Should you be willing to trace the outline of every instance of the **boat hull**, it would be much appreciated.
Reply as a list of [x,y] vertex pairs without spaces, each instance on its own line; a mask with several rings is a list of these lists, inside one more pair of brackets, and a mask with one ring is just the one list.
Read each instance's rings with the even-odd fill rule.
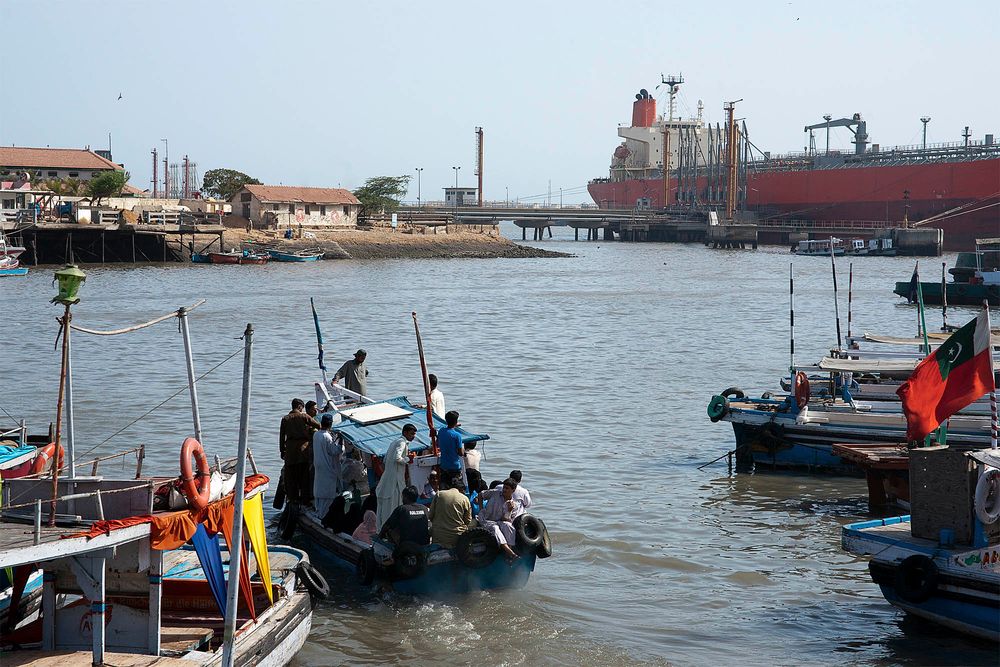
[[[1000,285],[993,285],[962,283],[946,283],[947,300],[949,305],[981,305],[983,300],[987,300],[989,304],[995,306],[1000,305]],[[942,296],[941,283],[927,282],[921,282],[922,297],[925,304],[936,305],[942,304]],[[908,297],[910,290],[910,282],[896,282],[894,293],[903,297]]]
[[317,261],[321,259],[323,254],[300,255],[292,253],[285,253],[269,249],[268,254],[271,260],[282,262],[302,262]]

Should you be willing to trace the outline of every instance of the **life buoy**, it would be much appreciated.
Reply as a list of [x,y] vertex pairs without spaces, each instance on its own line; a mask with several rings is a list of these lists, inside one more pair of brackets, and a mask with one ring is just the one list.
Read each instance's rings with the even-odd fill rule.
[[745,394],[742,390],[737,387],[729,387],[721,393],[721,396],[728,398],[732,397],[739,399],[745,398]]
[[410,579],[421,575],[426,567],[426,555],[423,547],[413,542],[403,541],[394,548],[393,555],[393,570],[395,575],[401,579]]
[[497,541],[492,532],[484,528],[478,527],[467,531],[458,538],[455,549],[456,556],[461,564],[471,569],[480,569],[489,566],[497,558],[500,549]]
[[542,527],[542,542],[536,550],[536,556],[542,559],[550,557],[552,554],[552,546],[550,537],[547,528],[542,520],[538,518],[538,520]]
[[330,593],[330,589],[329,585],[321,573],[317,570],[307,561],[300,561],[296,569],[296,574],[310,594],[314,600],[320,601],[328,599]]
[[[35,458],[32,463],[30,473],[34,475],[40,474],[45,472],[51,468],[51,463],[56,451],[56,446],[53,442],[37,450]],[[64,460],[64,450],[60,444],[58,452],[58,460],[57,465],[60,470],[62,469]]]
[[[200,511],[207,507],[210,497],[210,491],[211,475],[209,465],[202,445],[197,439],[189,437],[185,439],[182,445],[180,459],[181,481],[181,490],[188,500],[190,507],[195,510]],[[197,474],[192,470],[192,457],[196,460]]]
[[536,551],[543,541],[543,535],[544,527],[540,520],[529,514],[523,514],[516,517],[513,523],[518,551],[522,553],[530,553]]
[[902,561],[896,572],[895,581],[895,588],[900,597],[911,603],[921,603],[929,599],[936,589],[938,577],[938,568],[929,557],[921,555],[912,555]]
[[798,371],[795,375],[794,384],[794,395],[796,404],[799,410],[807,406],[810,396],[810,386],[808,376],[802,371]]
[[373,583],[377,572],[377,564],[372,549],[367,549],[361,552],[359,559],[356,565],[356,574],[363,585],[369,585]]
[[1000,519],[1000,470],[993,468],[988,468],[979,478],[976,485],[974,506],[977,517],[984,525],[991,525]]
[[714,395],[711,399],[707,409],[708,416],[713,423],[717,422],[722,419],[725,415],[729,413],[729,404],[728,399],[720,395]]
[[290,540],[294,534],[297,525],[298,513],[298,506],[294,503],[288,503],[279,518],[278,527],[278,532],[280,537],[285,540]]

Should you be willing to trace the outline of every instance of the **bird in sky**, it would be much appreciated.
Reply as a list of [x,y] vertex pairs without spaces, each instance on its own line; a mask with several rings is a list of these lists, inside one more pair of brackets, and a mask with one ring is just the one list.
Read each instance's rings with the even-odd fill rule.
[[117,98],[119,101],[123,99],[123,97],[122,93],[120,93],[118,98]]

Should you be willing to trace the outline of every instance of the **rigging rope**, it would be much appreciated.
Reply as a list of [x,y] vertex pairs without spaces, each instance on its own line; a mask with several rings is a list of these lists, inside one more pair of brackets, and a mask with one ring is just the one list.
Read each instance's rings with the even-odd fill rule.
[[[106,336],[127,333],[142,329],[179,315],[180,309],[141,324],[136,325],[122,329],[105,331],[88,329],[74,324],[70,324],[71,328],[76,331],[89,334]],[[188,313],[206,302],[203,298],[191,306],[185,309]]]

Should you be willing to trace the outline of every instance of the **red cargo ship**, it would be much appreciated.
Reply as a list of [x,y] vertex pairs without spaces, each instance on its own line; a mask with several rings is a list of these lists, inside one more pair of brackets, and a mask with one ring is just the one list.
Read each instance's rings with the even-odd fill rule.
[[[905,218],[910,226],[943,228],[945,250],[966,250],[974,246],[976,238],[1000,237],[1000,147],[989,134],[983,140],[915,147],[881,148],[869,142],[865,123],[857,113],[851,118],[826,121],[807,130],[847,127],[854,135],[855,153],[811,149],[804,153],[774,156],[765,153],[754,156],[746,141],[739,147],[739,199],[744,207],[762,220],[814,220],[877,221],[902,226]],[[614,151],[609,178],[591,181],[587,190],[600,208],[663,208],[665,199],[673,206],[724,210],[726,181],[726,128],[702,123],[700,101],[697,118],[674,118],[672,102],[669,113],[657,117],[655,100],[643,89],[634,101],[632,125],[618,127],[623,143]],[[668,153],[670,169],[666,198],[662,171],[663,155]],[[664,80],[675,94],[677,80]]]

